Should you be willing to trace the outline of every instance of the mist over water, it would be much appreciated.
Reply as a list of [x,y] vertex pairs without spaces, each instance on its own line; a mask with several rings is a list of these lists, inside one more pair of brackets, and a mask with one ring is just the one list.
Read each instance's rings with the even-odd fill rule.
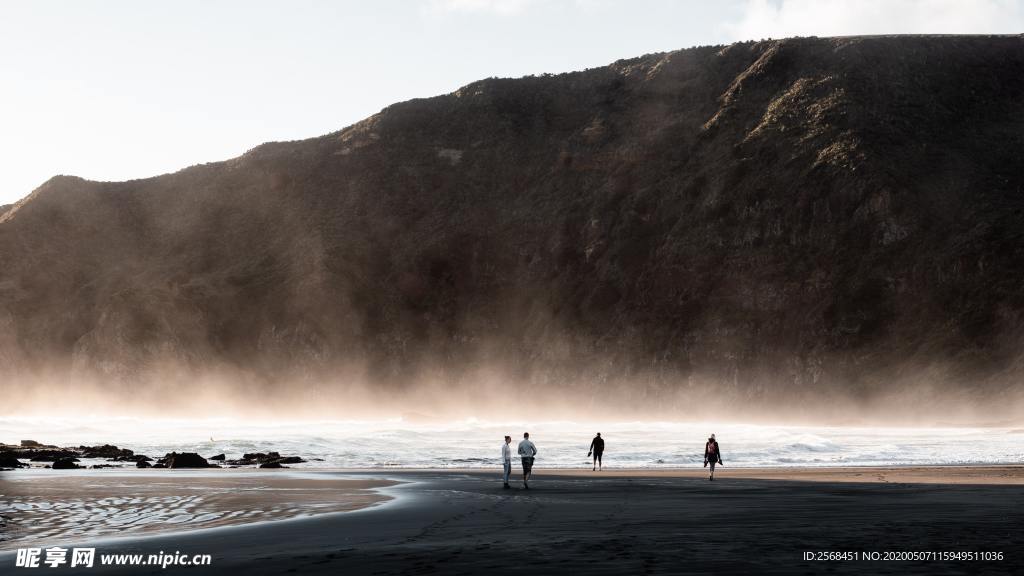
[[17,374],[0,376],[0,394],[8,401],[6,411],[0,406],[0,416],[34,416],[78,418],[88,414],[99,419],[133,417],[146,424],[156,420],[228,420],[247,423],[304,422],[386,422],[401,419],[404,423],[493,422],[687,422],[720,421],[746,424],[837,427],[1024,428],[1024,389],[1013,387],[979,394],[974,382],[966,381],[953,390],[934,385],[928,374],[904,377],[874,391],[844,390],[836,384],[798,391],[771,388],[750,382],[690,377],[665,382],[640,375],[620,379],[596,376],[581,369],[570,378],[533,366],[529,377],[480,366],[456,379],[427,371],[416,379],[395,383],[376,381],[352,371],[321,377],[317,373],[295,378],[247,375],[231,370],[194,370],[168,368],[123,380],[56,370],[27,376]]
[[589,468],[588,447],[596,431],[606,439],[605,467],[659,469],[702,466],[704,440],[713,432],[720,443],[727,467],[997,464],[1024,462],[1024,429],[947,427],[913,428],[762,425],[716,422],[687,423],[656,421],[612,422],[574,421],[485,421],[471,418],[423,422],[416,415],[369,420],[286,420],[261,422],[230,418],[185,420],[94,417],[0,417],[0,441],[13,444],[25,438],[56,445],[88,445],[110,443],[156,458],[170,451],[197,452],[207,457],[224,452],[230,460],[246,452],[277,451],[284,455],[298,455],[311,461],[294,468],[485,468],[498,466],[503,435],[513,436],[513,448],[527,430],[538,449],[538,468]]

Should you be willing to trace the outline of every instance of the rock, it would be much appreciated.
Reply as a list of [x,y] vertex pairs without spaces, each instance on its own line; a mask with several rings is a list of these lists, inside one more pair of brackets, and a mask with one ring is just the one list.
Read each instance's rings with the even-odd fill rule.
[[144,468],[149,468],[153,466],[147,461],[143,460],[139,460],[136,464],[136,467],[141,469]]
[[224,461],[225,459],[225,454],[219,454],[209,458],[209,460]]
[[196,453],[179,453],[173,452],[168,454],[160,461],[168,468],[206,468],[211,467],[206,459]]
[[259,463],[263,463],[279,459],[282,457],[277,451],[266,453],[249,453],[243,454],[243,460],[250,460]]
[[120,468],[121,466],[109,464],[95,464],[97,465],[92,465],[88,467],[91,469],[115,468]]
[[267,462],[259,465],[259,468],[263,469],[272,468],[286,468],[278,461],[270,461],[272,462]]
[[77,458],[80,454],[76,451],[64,449],[46,449],[44,450],[31,450],[22,453],[22,457],[26,457],[33,461],[44,461],[51,462],[63,458]]
[[73,458],[61,458],[53,462],[52,469],[75,469],[82,468],[76,463],[77,459]]
[[284,464],[292,464],[305,462],[305,460],[297,456],[288,456],[282,457],[277,451],[273,451],[266,453],[248,453],[244,454],[242,459],[229,461],[225,462],[228,464],[239,465],[250,465],[257,464],[261,465],[273,463]]
[[43,446],[39,442],[32,440],[20,440],[20,446],[24,448],[37,448]]
[[15,454],[8,452],[0,453],[0,467],[7,468],[16,468],[27,467],[30,465],[20,462]]
[[234,460],[228,460],[224,461],[225,464],[233,466],[245,466],[257,464],[257,462],[253,460],[239,459]]
[[167,468],[167,466],[165,464],[157,462],[159,463],[152,465],[152,468]]
[[134,451],[127,449],[120,449],[114,445],[104,444],[106,445],[89,447],[83,446],[78,447],[84,458],[106,458],[129,457],[134,456]]
[[109,459],[112,461],[134,462],[145,461],[152,461],[153,459],[145,455],[141,455],[124,456],[120,456]]

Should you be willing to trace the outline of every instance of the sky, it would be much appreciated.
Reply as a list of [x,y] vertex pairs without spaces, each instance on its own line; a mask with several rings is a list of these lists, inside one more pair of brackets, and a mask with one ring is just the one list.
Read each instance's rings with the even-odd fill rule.
[[258,0],[0,0],[0,206],[22,198],[53,175],[66,174],[97,180],[125,180],[171,172],[195,164],[232,158],[263,142],[307,138],[339,130],[395,102],[447,93],[478,79],[581,70],[648,53],[771,37],[914,33],[969,33],[1016,34],[1024,32],[1024,0],[719,0],[715,1],[623,0],[380,0],[352,1],[296,0],[274,2]]

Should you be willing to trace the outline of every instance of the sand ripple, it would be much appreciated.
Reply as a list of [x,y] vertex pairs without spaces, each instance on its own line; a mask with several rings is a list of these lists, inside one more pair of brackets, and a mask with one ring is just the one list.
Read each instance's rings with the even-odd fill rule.
[[331,475],[294,477],[280,472],[274,474],[187,472],[174,471],[157,474],[116,474],[34,475],[7,473],[0,479],[0,549],[68,543],[96,538],[213,527],[353,510],[388,499],[371,489],[394,484],[387,481],[339,478]]

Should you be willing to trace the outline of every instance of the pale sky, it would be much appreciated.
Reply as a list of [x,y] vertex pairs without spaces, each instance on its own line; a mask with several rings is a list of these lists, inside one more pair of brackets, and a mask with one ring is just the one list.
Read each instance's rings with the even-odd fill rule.
[[767,37],[908,33],[1024,33],[1024,0],[730,0],[708,1],[628,0],[389,0],[342,1],[170,0],[162,2],[135,0],[0,0],[0,205],[18,200],[54,174],[69,174],[97,180],[122,180],[168,173],[193,164],[226,159],[266,141],[307,138],[338,130],[398,101],[447,93],[480,78],[573,71],[653,52]]

